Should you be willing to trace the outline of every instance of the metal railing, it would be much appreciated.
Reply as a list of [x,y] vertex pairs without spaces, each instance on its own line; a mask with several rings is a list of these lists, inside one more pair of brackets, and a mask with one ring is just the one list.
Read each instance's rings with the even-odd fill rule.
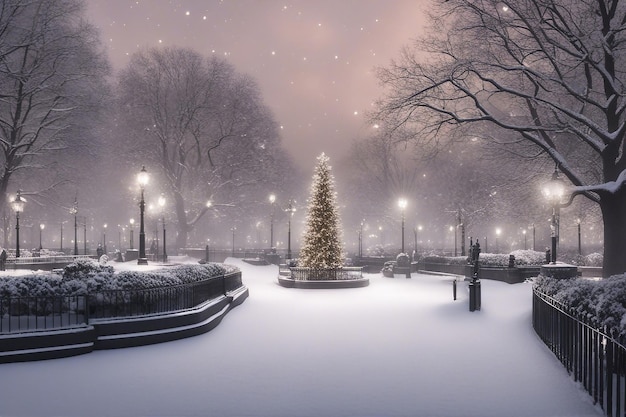
[[557,357],[576,381],[580,382],[592,397],[595,403],[600,405],[607,416],[626,416],[626,350],[624,338],[612,335],[608,331],[599,329],[591,318],[582,316],[556,300],[534,289],[533,294],[533,327],[538,335]]
[[88,325],[91,319],[99,319],[144,316],[182,311],[193,308],[205,302],[224,296],[242,286],[241,272],[237,271],[227,274],[192,283],[138,290],[121,290],[93,292],[85,295],[67,296],[21,297],[0,297],[0,334],[33,331],[70,328],[77,326]]
[[75,327],[87,324],[88,319],[86,314],[87,296],[83,295],[75,295],[71,296],[50,296],[0,297],[0,334],[30,331],[35,331]]
[[330,280],[354,280],[362,278],[362,267],[323,268],[292,267],[290,269],[291,273],[291,279],[296,280],[307,280],[311,281]]
[[90,255],[58,255],[56,256],[43,256],[19,257],[9,256],[6,260],[6,264],[22,264],[45,263],[69,263],[73,262],[77,259],[90,258],[94,257]]

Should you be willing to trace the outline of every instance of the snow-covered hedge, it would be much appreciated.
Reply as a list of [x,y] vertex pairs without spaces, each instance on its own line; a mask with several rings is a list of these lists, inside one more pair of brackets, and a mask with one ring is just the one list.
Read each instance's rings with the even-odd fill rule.
[[535,281],[535,287],[541,292],[568,306],[577,313],[594,321],[597,326],[615,330],[621,337],[626,336],[626,274],[599,280],[591,280],[582,278],[572,279],[556,279],[540,275]]
[[57,296],[80,295],[111,290],[137,290],[197,282],[239,270],[229,265],[212,263],[202,264],[179,265],[158,270],[144,272],[132,271],[121,271],[116,273],[112,266],[102,265],[90,259],[79,259],[65,267],[61,274],[53,273],[35,273],[19,276],[12,276],[0,279],[0,297],[5,298],[33,296]]
[[[510,255],[515,255],[515,266],[540,265],[545,264],[545,253],[529,250],[517,250],[510,253]],[[485,267],[508,267],[509,263],[509,254],[481,253],[479,257],[480,266]],[[455,265],[463,265],[469,263],[469,258],[465,256],[450,257],[431,255],[423,258],[424,262],[441,263]]]

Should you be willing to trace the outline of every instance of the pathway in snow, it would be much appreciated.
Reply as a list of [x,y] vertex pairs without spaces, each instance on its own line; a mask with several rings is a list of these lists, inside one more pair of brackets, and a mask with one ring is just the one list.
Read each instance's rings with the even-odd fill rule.
[[206,335],[158,345],[98,352],[78,357],[39,362],[0,365],[0,417],[33,416],[335,416],[479,416],[488,417],[597,416],[602,415],[533,332],[530,321],[531,289],[529,284],[512,285],[483,280],[483,311],[470,313],[468,309],[466,283],[459,284],[459,299],[453,302],[451,279],[414,274],[412,278],[384,278],[379,274],[370,274],[371,284],[366,288],[335,290],[302,290],[281,288],[276,282],[276,266],[258,267],[231,260],[242,268],[244,282],[250,289],[250,299],[229,313],[218,327]]

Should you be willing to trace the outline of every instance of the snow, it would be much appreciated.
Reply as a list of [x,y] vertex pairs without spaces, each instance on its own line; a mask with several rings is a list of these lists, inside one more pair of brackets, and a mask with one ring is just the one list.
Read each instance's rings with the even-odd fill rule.
[[250,266],[237,259],[227,260],[242,269],[244,282],[250,291],[250,298],[229,313],[215,330],[197,337],[156,345],[96,352],[72,358],[0,365],[0,417],[33,416],[338,416],[506,416],[513,417],[598,416],[603,415],[534,333],[531,324],[531,285],[482,281],[482,311],[468,312],[467,282],[459,282],[458,299],[453,302],[451,277],[412,274],[412,278],[385,278],[378,274],[369,274],[370,287],[335,290],[305,290],[281,288],[277,283],[277,266]]

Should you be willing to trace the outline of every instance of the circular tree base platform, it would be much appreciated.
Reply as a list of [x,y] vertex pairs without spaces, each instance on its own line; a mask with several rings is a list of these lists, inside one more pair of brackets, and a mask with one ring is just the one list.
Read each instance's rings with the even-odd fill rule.
[[288,277],[280,276],[278,278],[278,283],[282,286],[288,288],[315,289],[353,288],[365,287],[369,285],[369,278],[364,278],[344,280],[294,280]]

